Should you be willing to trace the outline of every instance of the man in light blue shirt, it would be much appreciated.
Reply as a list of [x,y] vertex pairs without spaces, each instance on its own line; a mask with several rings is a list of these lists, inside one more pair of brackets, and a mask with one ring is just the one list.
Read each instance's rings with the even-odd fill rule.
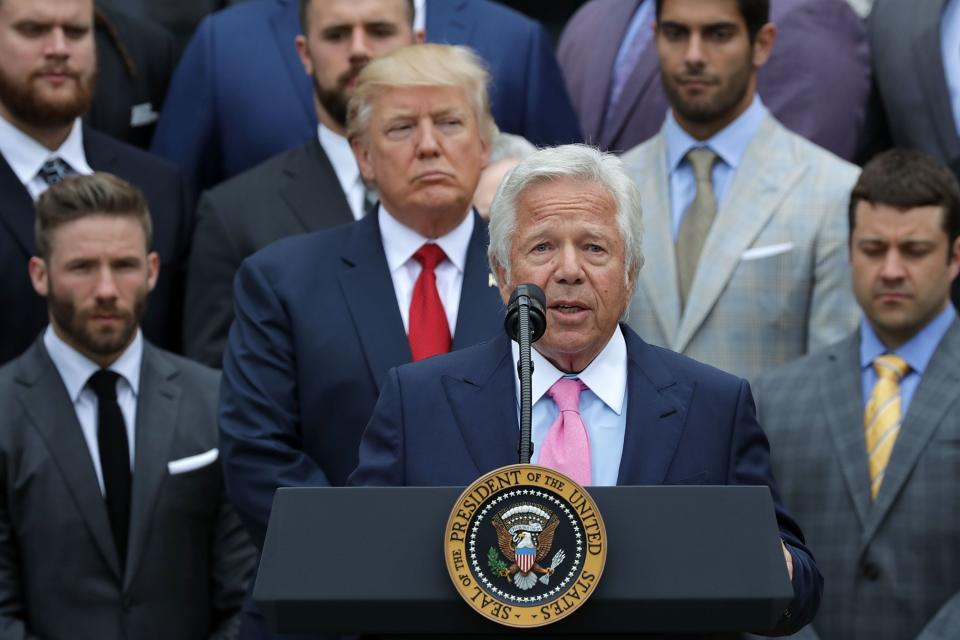
[[854,293],[865,316],[858,331],[839,343],[762,376],[755,386],[760,416],[770,441],[773,464],[785,503],[797,514],[831,590],[807,636],[831,640],[902,638],[933,640],[956,638],[960,623],[960,508],[960,395],[960,323],[949,301],[950,285],[960,271],[960,184],[946,167],[921,152],[893,149],[868,162],[852,193],[850,208],[850,260]]

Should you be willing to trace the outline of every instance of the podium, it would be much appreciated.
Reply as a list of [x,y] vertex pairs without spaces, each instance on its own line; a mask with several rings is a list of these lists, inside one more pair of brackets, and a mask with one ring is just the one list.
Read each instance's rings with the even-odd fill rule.
[[766,486],[685,486],[588,487],[604,518],[609,549],[604,571],[593,597],[569,617],[541,628],[520,630],[502,627],[477,615],[458,595],[446,571],[443,552],[445,522],[462,488],[281,488],[275,497],[253,596],[272,629],[280,633],[415,635],[427,634],[544,637],[660,633],[721,633],[772,629],[793,596],[784,561],[770,493]]

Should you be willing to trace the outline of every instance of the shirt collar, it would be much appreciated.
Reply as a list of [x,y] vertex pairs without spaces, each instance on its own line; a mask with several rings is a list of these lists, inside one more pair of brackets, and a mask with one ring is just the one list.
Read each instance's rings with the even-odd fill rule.
[[[599,399],[617,415],[621,415],[626,392],[627,374],[627,350],[622,331],[618,326],[605,347],[583,371],[576,375]],[[559,370],[533,347],[531,354],[534,371],[532,378],[532,403],[534,404],[544,396],[552,385],[567,374]],[[519,345],[511,340],[514,363],[519,359]],[[520,398],[519,374],[515,378],[516,398]]]
[[[57,335],[49,324],[43,335],[44,346],[64,382],[70,399],[76,404],[90,377],[101,367],[76,350]],[[128,383],[135,397],[138,395],[143,349],[143,338],[139,328],[133,341],[118,359],[107,368],[115,372]]]
[[956,318],[956,313],[952,305],[948,303],[946,308],[908,341],[892,352],[885,347],[865,317],[861,320],[860,335],[860,358],[861,370],[871,366],[877,357],[886,353],[892,353],[899,356],[905,360],[913,371],[922,376],[937,346],[949,328]]
[[378,213],[378,219],[382,241],[387,262],[391,275],[412,259],[415,252],[424,244],[432,242],[440,246],[451,263],[462,273],[465,267],[466,256],[475,224],[473,212],[468,212],[463,221],[449,233],[437,239],[429,239],[397,221],[381,203]]
[[426,27],[426,0],[414,0],[414,12],[413,31],[421,31],[425,33]]
[[27,184],[35,177],[45,162],[51,158],[58,157],[65,161],[76,173],[83,174],[93,173],[86,160],[83,144],[83,134],[81,120],[76,119],[68,137],[57,150],[51,151],[0,116],[0,151],[22,184]]
[[672,110],[668,110],[663,130],[667,152],[668,172],[673,174],[691,148],[707,147],[714,151],[723,162],[733,170],[737,168],[750,143],[768,112],[757,94],[746,111],[726,127],[707,140],[701,141],[692,137],[679,125],[674,116]]
[[349,142],[346,138],[327,128],[322,124],[318,124],[318,136],[320,144],[331,163],[337,176],[338,180],[346,193],[357,184],[360,174],[356,159]]

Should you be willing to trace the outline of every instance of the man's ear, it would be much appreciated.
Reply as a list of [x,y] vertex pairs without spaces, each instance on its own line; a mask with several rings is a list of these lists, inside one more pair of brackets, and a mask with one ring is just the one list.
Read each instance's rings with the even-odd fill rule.
[[306,74],[312,78],[314,71],[312,61],[309,55],[309,47],[306,37],[302,34],[295,36],[295,47]]
[[375,169],[370,160],[369,154],[366,143],[362,136],[357,136],[350,140],[351,147],[355,156],[361,175],[366,182],[375,184],[376,180]]
[[759,69],[766,63],[772,54],[777,34],[777,27],[772,23],[768,22],[761,27],[756,36],[753,47],[753,63],[755,68]]
[[511,284],[508,280],[506,272],[498,262],[494,262],[492,265],[492,269],[504,304],[506,305],[509,301],[512,290]]
[[44,297],[48,296],[49,290],[48,269],[44,260],[35,256],[30,258],[28,265],[28,270],[32,285],[37,294]]
[[148,280],[147,278],[148,291],[152,291],[156,284],[160,270],[160,259],[157,252],[150,252],[147,256]]

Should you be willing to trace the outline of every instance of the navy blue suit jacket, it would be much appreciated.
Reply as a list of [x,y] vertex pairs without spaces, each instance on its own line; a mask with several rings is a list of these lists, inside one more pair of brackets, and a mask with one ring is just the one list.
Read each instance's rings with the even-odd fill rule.
[[[678,354],[646,344],[630,329],[622,324],[628,352],[628,393],[627,426],[618,479],[620,485],[697,484],[768,485],[772,491],[781,537],[793,555],[795,598],[778,632],[792,632],[812,619],[820,602],[823,580],[804,542],[802,532],[782,504],[771,470],[767,440],[757,421],[748,382]],[[358,467],[350,477],[349,484],[384,486],[464,486],[492,469],[516,463],[519,431],[515,395],[515,368],[508,339],[504,336],[468,349],[389,371],[361,444]]]
[[[180,172],[176,167],[143,151],[84,126],[83,141],[86,158],[92,170],[112,173],[140,188],[148,200],[153,227],[153,248],[160,256],[161,267],[157,284],[149,296],[146,313],[140,324],[144,334],[153,344],[172,351],[180,351],[185,275],[193,224],[193,204]],[[0,155],[0,274],[0,309],[5,310],[0,319],[0,363],[11,360],[29,347],[48,323],[47,302],[34,291],[28,273],[28,261],[36,252],[34,233],[35,215],[34,204],[28,192],[6,161]]]
[[[356,463],[360,437],[374,407],[384,375],[391,368],[411,361],[411,354],[382,245],[377,215],[343,227],[282,239],[244,261],[235,280],[235,320],[230,332],[223,364],[220,413],[221,442],[227,492],[258,546],[262,545],[274,493],[278,487],[343,485]],[[477,216],[466,262],[453,349],[458,349],[484,341],[502,330],[503,308],[498,289],[489,283],[486,225]]]
[[[196,182],[196,188],[205,189],[276,154],[301,145],[316,137],[317,118],[314,105],[312,84],[295,51],[294,38],[301,32],[297,0],[252,0],[214,14],[201,23],[174,74],[152,144],[152,151],[180,165]],[[582,136],[551,45],[543,28],[536,22],[511,9],[486,0],[432,0],[427,3],[426,30],[428,41],[468,45],[486,61],[492,76],[491,99],[493,116],[502,130],[526,137],[538,145],[578,142]]]

